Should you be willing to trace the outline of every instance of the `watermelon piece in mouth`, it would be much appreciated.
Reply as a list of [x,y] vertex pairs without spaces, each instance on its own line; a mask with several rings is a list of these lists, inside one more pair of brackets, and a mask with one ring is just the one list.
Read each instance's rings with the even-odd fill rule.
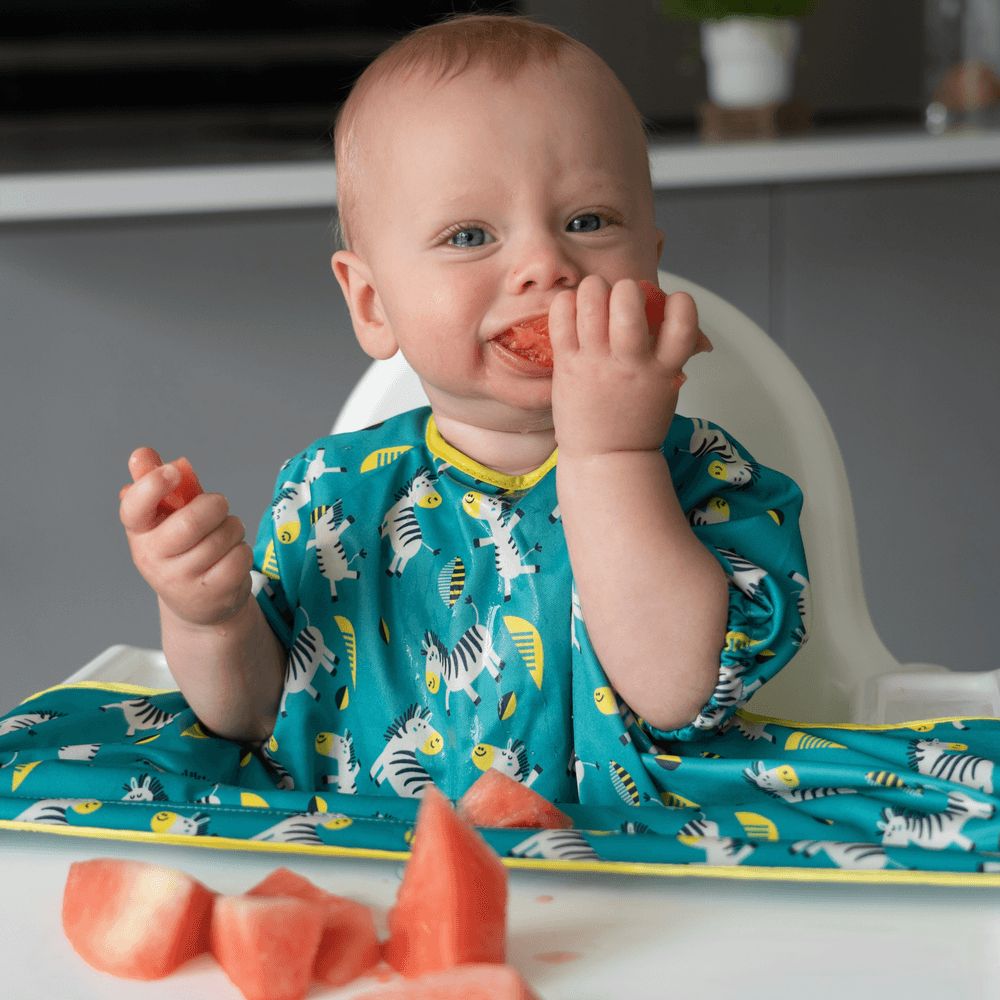
[[[553,355],[549,336],[547,315],[541,315],[514,324],[494,338],[499,346],[540,367],[553,368]],[[646,296],[646,316],[650,334],[655,335],[662,323],[665,310],[666,294],[654,284],[645,280],[639,280],[639,284]]]
[[546,315],[541,315],[513,325],[495,338],[499,346],[541,367],[553,368],[553,354],[548,329],[548,319]]

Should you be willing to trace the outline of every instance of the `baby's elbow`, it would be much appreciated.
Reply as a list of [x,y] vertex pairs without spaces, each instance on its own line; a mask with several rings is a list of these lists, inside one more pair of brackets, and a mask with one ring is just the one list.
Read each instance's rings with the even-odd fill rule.
[[706,678],[702,684],[671,696],[668,703],[641,717],[643,721],[653,728],[667,732],[684,728],[692,724],[702,712],[714,694],[717,685],[719,664],[716,657],[703,672]]

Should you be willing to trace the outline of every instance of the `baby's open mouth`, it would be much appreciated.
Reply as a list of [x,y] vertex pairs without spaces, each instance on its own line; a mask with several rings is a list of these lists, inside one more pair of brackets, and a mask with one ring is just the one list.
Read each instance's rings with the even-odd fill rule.
[[548,328],[548,318],[545,314],[518,322],[500,333],[494,339],[499,346],[540,367],[553,368],[553,357]]
[[[533,366],[539,369],[553,369],[553,354],[549,335],[547,314],[543,314],[516,323],[493,338],[497,345],[526,363],[524,367]],[[656,336],[664,319],[667,295],[653,283],[642,279],[638,282],[646,297],[645,313],[650,335]],[[697,352],[712,349],[710,341],[700,332]]]

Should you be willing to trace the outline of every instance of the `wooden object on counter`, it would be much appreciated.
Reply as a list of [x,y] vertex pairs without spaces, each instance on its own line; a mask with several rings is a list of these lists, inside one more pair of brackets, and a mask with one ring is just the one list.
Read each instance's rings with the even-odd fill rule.
[[769,138],[806,131],[811,125],[811,111],[804,103],[795,101],[742,108],[727,108],[719,106],[710,101],[705,101],[699,107],[699,137],[705,141],[720,141]]

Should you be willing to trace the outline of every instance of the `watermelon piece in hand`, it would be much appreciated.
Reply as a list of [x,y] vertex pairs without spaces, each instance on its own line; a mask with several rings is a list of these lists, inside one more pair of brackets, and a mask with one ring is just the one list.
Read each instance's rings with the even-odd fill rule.
[[332,986],[339,986],[351,981],[378,964],[381,959],[381,947],[376,930],[372,911],[362,903],[327,892],[304,877],[282,866],[275,870],[260,883],[248,891],[248,895],[271,896],[285,896],[314,901],[323,906],[325,913],[324,929],[317,952],[313,972],[315,978]]
[[219,897],[213,910],[211,925],[211,948],[216,959],[247,1000],[302,1000],[309,992],[317,952],[323,932],[326,916],[323,903],[285,896],[277,897],[234,895]]
[[401,983],[388,984],[358,996],[356,1000],[538,1000],[519,973],[512,966],[480,963],[458,966],[441,972],[433,973]]
[[204,885],[183,872],[140,861],[104,858],[71,863],[63,897],[62,922],[65,934],[76,952],[94,968],[117,976],[145,980],[164,978],[189,959],[207,950],[215,894]]
[[180,509],[197,496],[201,494],[203,490],[190,462],[184,457],[179,457],[171,463],[181,472],[180,484],[166,497],[158,504],[160,512],[170,513]]
[[388,916],[390,936],[382,951],[388,963],[409,978],[467,963],[505,963],[506,947],[507,874],[501,860],[478,832],[457,814],[445,797],[432,786],[427,787],[419,808],[410,857],[394,905]]
[[[157,509],[158,514],[165,516],[178,510],[204,491],[191,464],[187,458],[181,457],[171,463],[181,472],[180,482],[174,490],[159,502]],[[161,465],[148,450],[146,454],[135,460],[132,469],[133,478],[135,482]],[[119,492],[120,500],[130,487],[126,484]]]
[[552,803],[520,782],[491,767],[469,788],[458,803],[458,813],[467,822],[480,827],[565,829],[573,827],[573,821]]

